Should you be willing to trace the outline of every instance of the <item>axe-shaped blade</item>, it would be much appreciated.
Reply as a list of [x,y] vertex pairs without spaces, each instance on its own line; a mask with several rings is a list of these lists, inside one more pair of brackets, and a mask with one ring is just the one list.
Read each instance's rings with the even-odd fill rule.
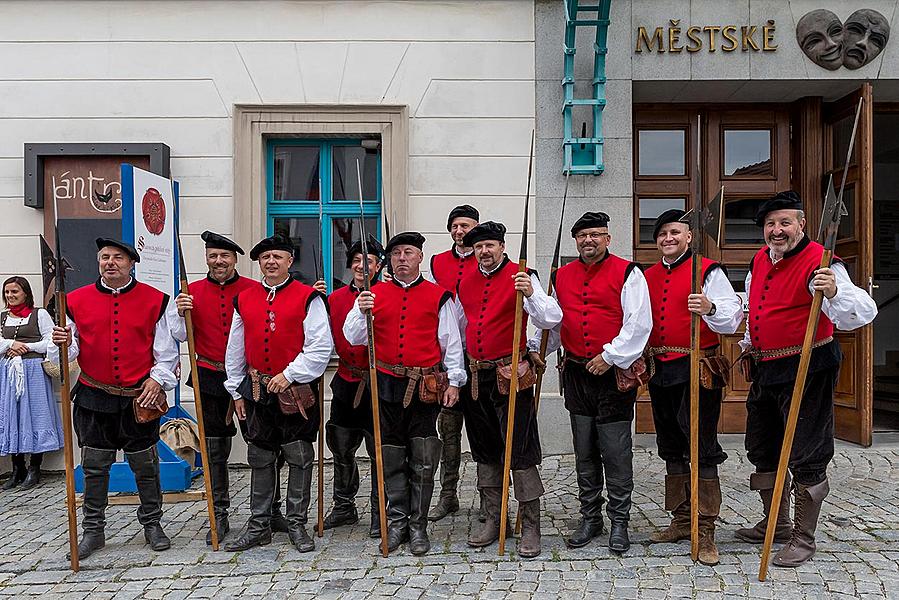
[[828,181],[828,185],[825,197],[825,201],[819,226],[818,241],[831,249],[835,241],[841,217],[848,214],[845,206],[841,199],[837,197],[833,185],[833,179],[831,175]]
[[716,245],[720,243],[723,220],[722,218],[723,208],[723,201],[724,187],[722,186],[716,196],[708,203],[706,207],[699,211],[694,208],[687,212],[680,220],[681,222],[688,223],[693,233],[693,239],[695,244],[702,244],[702,235],[705,234],[712,238]]

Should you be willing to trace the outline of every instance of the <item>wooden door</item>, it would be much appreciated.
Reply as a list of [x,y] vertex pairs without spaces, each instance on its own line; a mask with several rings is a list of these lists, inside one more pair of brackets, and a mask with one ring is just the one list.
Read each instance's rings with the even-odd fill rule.
[[[865,83],[857,91],[823,107],[824,135],[824,171],[820,189],[825,189],[829,177],[833,176],[834,186],[838,194],[854,119],[859,99],[864,100],[853,152],[846,175],[846,186],[843,198],[849,214],[843,217],[840,226],[835,253],[844,262],[853,283],[868,290],[873,274],[873,244],[871,234],[873,226],[873,102],[871,83]],[[835,431],[836,437],[869,447],[872,441],[873,389],[873,335],[870,325],[853,332],[837,332],[837,337],[844,355],[835,395]],[[808,231],[812,237],[817,233],[817,218],[815,228]]]

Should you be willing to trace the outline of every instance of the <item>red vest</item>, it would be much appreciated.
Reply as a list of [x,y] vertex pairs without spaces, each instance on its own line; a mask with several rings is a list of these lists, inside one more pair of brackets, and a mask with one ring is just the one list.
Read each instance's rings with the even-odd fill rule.
[[[649,341],[649,347],[674,346],[690,348],[691,344],[691,314],[687,307],[687,301],[692,289],[692,258],[686,257],[671,267],[665,265],[660,261],[648,268],[644,273],[649,289],[653,318],[653,327]],[[700,318],[700,346],[705,349],[717,346],[720,342],[717,334],[710,329],[704,320]],[[703,257],[702,261],[703,281],[707,277],[711,267],[716,266],[716,262]],[[673,360],[687,356],[683,353],[666,353],[654,356],[661,361]]]
[[[222,284],[207,276],[190,284],[188,289],[193,298],[192,320],[194,328],[195,348],[197,355],[215,362],[223,363],[234,310],[234,299],[241,292],[255,284],[254,280],[236,274],[233,278]],[[215,370],[214,366],[203,360],[198,360],[198,365]]]
[[115,294],[98,283],[81,287],[67,295],[67,311],[77,327],[80,347],[78,362],[83,374],[106,385],[132,387],[148,376],[154,364],[153,347],[156,324],[163,315],[169,299],[167,295],[149,285],[135,281],[120,292]]
[[267,300],[268,292],[262,284],[254,281],[252,285],[238,295],[236,301],[236,309],[243,321],[245,354],[248,365],[264,374],[276,375],[282,372],[297,356],[303,350],[304,340],[304,322],[309,305],[314,298],[323,296],[311,287],[291,279],[285,286],[278,289],[272,302]]
[[465,275],[477,270],[477,261],[473,252],[465,257],[460,257],[456,254],[455,247],[451,249],[431,257],[430,268],[431,274],[437,283],[455,295],[459,283]]
[[359,290],[353,285],[347,285],[333,292],[328,298],[332,335],[336,352],[340,360],[338,367],[337,374],[347,381],[359,381],[360,377],[354,377],[346,365],[352,366],[364,370],[368,368],[368,353],[367,346],[354,346],[347,341],[343,333],[343,325],[359,294]]
[[621,304],[621,296],[625,280],[636,264],[606,252],[606,257],[590,266],[580,260],[573,261],[555,271],[553,288],[563,312],[561,331],[561,343],[566,352],[579,357],[591,358],[601,353],[604,345],[610,342],[619,334],[623,324],[624,313]]
[[[749,314],[747,324],[751,337],[753,347],[765,351],[802,345],[812,300],[807,286],[819,264],[823,253],[823,246],[806,238],[796,248],[775,264],[770,259],[767,247],[760,249],[753,258],[751,265],[752,278],[749,293]],[[822,340],[834,334],[834,326],[827,316],[821,313],[814,341]]]
[[[372,291],[376,296],[374,312],[374,331],[378,360],[393,365],[401,365],[409,367],[433,367],[443,360],[438,338],[439,312],[444,303],[451,300],[452,295],[440,286],[423,279],[406,288],[395,282],[379,282],[372,286]],[[380,369],[386,373],[391,371]]]
[[[512,349],[516,295],[512,278],[518,272],[518,264],[504,258],[504,264],[490,275],[485,275],[478,269],[463,277],[458,287],[458,293],[467,321],[465,333],[466,351],[477,360],[494,360],[510,356]],[[522,321],[520,350],[524,351],[527,339],[527,326],[528,316],[525,310]]]

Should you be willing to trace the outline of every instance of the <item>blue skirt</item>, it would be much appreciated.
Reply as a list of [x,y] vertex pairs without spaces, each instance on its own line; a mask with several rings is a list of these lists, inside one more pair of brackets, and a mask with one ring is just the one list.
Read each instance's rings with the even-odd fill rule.
[[24,392],[20,398],[16,398],[14,378],[8,372],[8,360],[0,357],[0,455],[40,453],[58,450],[63,447],[63,434],[59,407],[53,392],[50,378],[46,375],[41,366],[42,358],[23,359],[25,382]]

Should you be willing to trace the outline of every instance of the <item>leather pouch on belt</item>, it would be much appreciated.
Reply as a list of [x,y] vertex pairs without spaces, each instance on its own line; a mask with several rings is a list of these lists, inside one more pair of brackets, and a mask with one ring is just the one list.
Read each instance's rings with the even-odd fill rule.
[[[529,361],[527,360],[521,360],[518,365],[518,380],[517,391],[521,391],[530,388],[536,384],[536,375]],[[498,392],[502,395],[506,395],[510,394],[512,370],[511,364],[497,367],[496,372]]]
[[136,423],[148,423],[153,421],[159,419],[167,413],[168,406],[165,403],[165,408],[159,407],[143,407],[139,405],[137,396],[132,401],[133,410]]
[[722,355],[714,355],[700,359],[700,383],[703,388],[711,390],[721,389],[727,386],[729,382],[731,366],[727,358]]
[[315,397],[310,384],[305,384],[293,383],[286,390],[277,394],[280,409],[283,414],[288,415],[293,415],[299,413],[308,420],[306,409],[315,404]]
[[755,359],[747,353],[743,353],[737,360],[742,376],[746,381],[751,383],[753,381],[756,368]]
[[440,401],[449,386],[448,372],[434,372],[422,376],[419,382],[419,398],[423,403],[430,404]]
[[620,392],[625,392],[639,387],[648,383],[651,377],[650,373],[647,369],[646,362],[643,357],[640,357],[626,369],[621,369],[620,367],[614,366],[617,387]]

